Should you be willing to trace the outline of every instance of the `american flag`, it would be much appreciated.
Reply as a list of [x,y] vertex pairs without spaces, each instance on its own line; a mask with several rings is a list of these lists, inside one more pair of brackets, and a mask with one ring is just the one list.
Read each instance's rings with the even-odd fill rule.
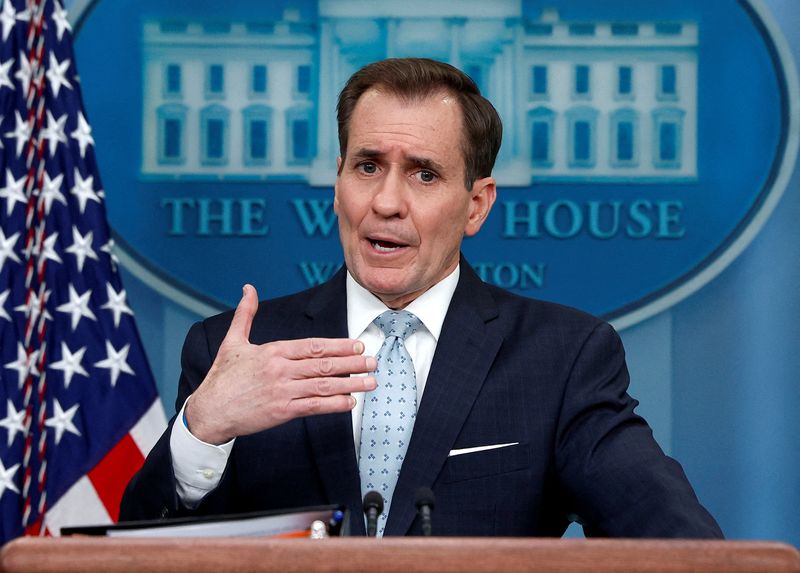
[[97,168],[92,131],[83,108],[80,85],[72,47],[71,26],[63,6],[57,0],[0,0],[0,155],[0,348],[0,544],[20,535],[57,535],[62,526],[116,521],[122,491],[165,425],[163,412],[118,272],[104,206],[105,197]]

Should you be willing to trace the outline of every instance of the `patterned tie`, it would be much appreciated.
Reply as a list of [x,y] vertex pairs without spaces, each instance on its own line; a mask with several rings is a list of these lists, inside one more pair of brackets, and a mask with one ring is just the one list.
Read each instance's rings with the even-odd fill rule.
[[385,334],[385,339],[376,357],[377,365],[375,373],[378,388],[366,394],[362,420],[359,466],[361,482],[362,496],[371,490],[379,491],[384,498],[384,510],[378,522],[378,538],[383,535],[393,494],[411,435],[417,410],[416,376],[413,363],[404,343],[405,338],[417,331],[422,322],[410,312],[388,310],[373,321]]

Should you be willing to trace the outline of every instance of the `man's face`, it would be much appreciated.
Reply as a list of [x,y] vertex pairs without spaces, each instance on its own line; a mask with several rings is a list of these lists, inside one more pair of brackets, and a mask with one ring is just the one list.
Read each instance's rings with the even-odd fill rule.
[[407,102],[395,96],[371,90],[360,97],[350,119],[346,157],[339,159],[339,174],[336,181],[334,207],[339,219],[339,230],[347,267],[357,282],[392,308],[402,308],[450,273],[458,263],[462,238],[477,233],[490,210],[496,196],[495,181],[490,177],[475,181],[470,192],[464,187],[465,165],[461,147],[462,115],[456,98],[443,93],[418,101]]

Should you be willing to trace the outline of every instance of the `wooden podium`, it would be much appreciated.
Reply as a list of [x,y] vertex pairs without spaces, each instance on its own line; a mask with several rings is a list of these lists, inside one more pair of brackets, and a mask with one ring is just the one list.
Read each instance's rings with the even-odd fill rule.
[[729,573],[800,573],[800,553],[789,545],[769,542],[654,540],[581,540],[482,538],[334,538],[322,540],[283,540],[264,538],[203,538],[123,539],[85,537],[81,538],[22,538],[7,544],[0,553],[0,571],[7,573],[129,573],[148,571],[172,573],[267,572],[335,573],[488,572],[508,572],[535,571],[539,573],[568,572]]

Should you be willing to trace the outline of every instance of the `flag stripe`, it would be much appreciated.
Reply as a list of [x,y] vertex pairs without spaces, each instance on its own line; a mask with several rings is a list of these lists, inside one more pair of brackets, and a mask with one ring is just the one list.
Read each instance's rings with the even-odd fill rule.
[[129,433],[119,441],[88,475],[90,480],[105,508],[113,521],[117,521],[119,516],[119,507],[126,484],[141,467],[144,461],[143,455]]
[[46,516],[46,528],[54,535],[59,535],[61,527],[110,523],[112,519],[88,477],[82,477],[51,507]]
[[161,401],[157,398],[146,412],[133,427],[130,432],[131,437],[136,443],[139,449],[145,457],[155,445],[167,424],[167,422]]

